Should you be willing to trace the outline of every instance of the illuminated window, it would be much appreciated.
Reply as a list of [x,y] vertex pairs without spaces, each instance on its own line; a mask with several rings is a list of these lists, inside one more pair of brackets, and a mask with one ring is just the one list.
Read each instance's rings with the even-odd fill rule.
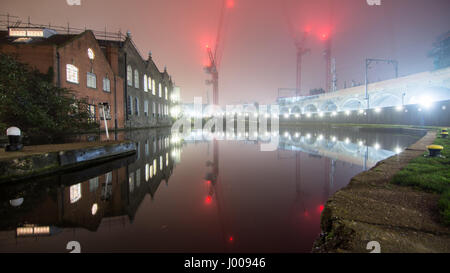
[[135,88],[139,88],[139,73],[138,69],[135,69],[134,74],[134,80]]
[[108,92],[110,92],[110,81],[108,77],[104,77],[103,80],[103,91]]
[[78,84],[79,82],[78,73],[78,69],[76,66],[69,64],[67,64],[66,67],[66,80],[69,82]]
[[164,157],[160,156],[160,170],[163,170],[163,158]]
[[74,185],[70,187],[70,202],[71,204],[75,203],[81,199],[82,197],[81,187],[81,183]]
[[148,90],[152,90],[152,79],[149,75],[148,78]]
[[168,100],[168,89],[169,88],[165,87],[165,99]]
[[145,169],[145,178],[146,182],[148,182],[150,175],[150,165],[148,164],[146,164]]
[[88,55],[89,59],[94,60],[95,56],[94,52],[90,47],[88,50]]
[[159,94],[158,92],[160,99],[162,96],[162,86],[160,82],[159,85]]
[[152,94],[155,95],[156,95],[156,87],[155,89],[156,84],[155,80],[152,80]]
[[155,158],[153,162],[154,170],[154,175],[156,175],[157,171],[157,161]]
[[132,86],[133,84],[132,68],[129,64],[127,67],[127,82],[128,86]]
[[91,213],[93,216],[97,213],[98,209],[98,204],[96,203],[94,203],[91,209]]
[[169,164],[169,156],[167,152],[166,155],[166,168]]
[[153,177],[153,167],[152,164],[149,168],[150,179],[151,178]]
[[147,75],[144,75],[144,80],[143,78],[144,86],[144,92],[148,92],[148,82]]
[[97,88],[96,85],[96,75],[93,73],[87,72],[87,87],[92,88]]
[[152,109],[153,107],[152,111],[153,109],[153,114],[152,114],[154,118],[156,114],[156,106],[155,102],[153,102],[153,106]]

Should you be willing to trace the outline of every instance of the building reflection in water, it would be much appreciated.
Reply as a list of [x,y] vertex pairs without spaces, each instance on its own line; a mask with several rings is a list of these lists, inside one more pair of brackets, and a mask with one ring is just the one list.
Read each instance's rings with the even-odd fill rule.
[[4,185],[0,191],[1,219],[0,230],[5,231],[14,231],[17,238],[33,236],[37,237],[57,234],[64,228],[82,228],[92,231],[98,230],[100,224],[114,224],[125,225],[133,222],[134,217],[144,197],[148,194],[153,198],[161,182],[168,184],[174,168],[175,162],[179,162],[181,148],[178,141],[171,141],[169,131],[142,131],[139,136],[135,131],[133,135],[138,149],[136,155],[79,171],[13,185]]
[[[224,141],[215,139],[213,135],[194,130],[191,135],[182,139],[177,136],[171,136],[169,130],[158,130],[136,131],[122,137],[134,140],[138,149],[136,155],[79,171],[17,184],[4,185],[0,186],[0,241],[6,250],[9,244],[20,244],[22,237],[42,238],[81,228],[97,233],[101,226],[131,227],[147,193],[152,201],[161,185],[168,186],[176,165],[189,164],[206,165],[205,171],[200,182],[205,183],[202,204],[217,216],[217,226],[199,227],[195,220],[205,216],[192,205],[188,209],[194,209],[189,215],[189,222],[179,221],[190,230],[210,229],[205,234],[220,233],[220,245],[216,249],[220,251],[309,251],[313,241],[320,231],[319,224],[320,215],[329,196],[347,184],[351,177],[415,142],[421,136],[395,135],[361,130],[357,131],[335,128],[303,128],[302,132],[289,129],[280,129],[278,151],[264,153],[255,148],[265,141],[264,134],[253,140],[246,134],[227,133]],[[193,145],[211,145],[213,150],[204,157],[189,155],[183,162],[181,155],[182,148]],[[188,247],[179,242],[177,250],[202,249],[202,245]],[[194,181],[183,181],[191,190],[195,191]],[[180,174],[182,180],[193,171],[184,169]],[[189,191],[169,198],[187,198]],[[181,215],[171,215],[177,219],[186,218]],[[150,217],[163,217],[158,214]],[[135,236],[144,236],[141,232]]]

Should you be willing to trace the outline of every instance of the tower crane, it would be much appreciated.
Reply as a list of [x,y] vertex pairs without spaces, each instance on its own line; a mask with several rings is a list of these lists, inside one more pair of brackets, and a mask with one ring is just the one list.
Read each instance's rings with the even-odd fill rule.
[[304,55],[310,52],[310,48],[306,48],[306,44],[310,29],[306,28],[302,33],[298,33],[292,21],[289,16],[287,11],[286,2],[283,2],[283,6],[289,29],[289,32],[294,41],[296,49],[297,62],[296,63],[296,95],[297,97],[302,95],[301,92],[302,65],[302,59]]
[[213,50],[209,45],[206,45],[206,49],[209,60],[209,64],[205,68],[205,72],[211,75],[211,79],[206,81],[206,84],[213,86],[213,104],[218,106],[219,102],[219,85],[218,87],[219,79],[219,73],[218,68],[219,68],[222,55],[221,47],[225,28],[227,20],[226,19],[228,12],[226,11],[234,6],[234,0],[223,0],[219,22],[216,40]]

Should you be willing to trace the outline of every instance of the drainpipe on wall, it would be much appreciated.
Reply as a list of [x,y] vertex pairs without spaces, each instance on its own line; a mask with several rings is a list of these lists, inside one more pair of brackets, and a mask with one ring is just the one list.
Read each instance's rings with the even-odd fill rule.
[[60,88],[61,86],[61,82],[60,67],[60,55],[58,51],[57,51],[56,55],[57,59],[57,87]]
[[117,130],[118,125],[117,114],[117,90],[116,86],[117,82],[116,80],[116,76],[114,73],[114,106],[115,112],[114,110],[115,120],[115,124],[114,127],[116,132]]
[[125,99],[124,97],[125,107],[125,119],[126,117],[125,124],[126,124],[129,118],[128,115],[128,106],[129,108],[128,102],[127,85],[128,87],[127,78],[127,53],[124,53],[124,93]]

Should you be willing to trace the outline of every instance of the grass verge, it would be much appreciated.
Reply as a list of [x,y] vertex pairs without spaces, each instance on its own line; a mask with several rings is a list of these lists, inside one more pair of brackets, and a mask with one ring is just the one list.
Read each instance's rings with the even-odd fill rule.
[[411,186],[417,189],[429,192],[440,194],[440,197],[438,206],[444,224],[450,226],[450,138],[442,139],[439,130],[438,136],[433,143],[445,147],[441,154],[445,157],[431,157],[421,156],[412,160],[408,165],[394,176],[391,183],[404,186]]

